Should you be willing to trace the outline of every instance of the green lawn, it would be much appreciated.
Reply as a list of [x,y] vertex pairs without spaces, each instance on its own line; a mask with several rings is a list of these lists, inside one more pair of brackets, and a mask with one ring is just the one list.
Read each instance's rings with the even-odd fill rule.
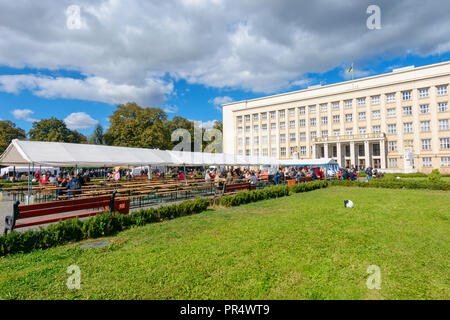
[[[0,298],[7,299],[273,299],[449,299],[450,193],[443,191],[370,189],[341,187],[333,187],[283,198],[264,201],[235,208],[213,210],[200,214],[128,230],[108,239],[113,242],[109,247],[97,249],[78,249],[79,243],[42,251],[0,258]],[[81,290],[68,290],[66,268],[74,263],[81,268]],[[381,267],[381,290],[370,290],[366,287],[367,269],[371,264]],[[343,208],[344,199],[354,200],[355,209]]]

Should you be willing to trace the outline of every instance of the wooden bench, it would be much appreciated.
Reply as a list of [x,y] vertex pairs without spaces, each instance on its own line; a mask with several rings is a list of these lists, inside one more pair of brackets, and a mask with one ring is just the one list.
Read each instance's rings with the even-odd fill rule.
[[[5,235],[14,229],[50,223],[78,217],[81,218],[95,215],[105,211],[114,212],[118,212],[122,214],[128,214],[130,207],[130,199],[115,199],[115,193],[111,196],[105,196],[82,198],[25,205],[20,205],[19,201],[15,201],[13,215],[5,217]],[[51,215],[90,209],[97,209],[90,211],[55,217]],[[22,221],[22,219],[36,218],[38,217],[44,217],[46,218]]]
[[247,182],[248,183],[243,183],[225,184],[223,195],[229,195],[234,194],[240,191],[245,190],[255,190],[256,188],[256,186],[251,184]]
[[310,177],[301,177],[299,182],[307,182],[312,180],[312,178]]

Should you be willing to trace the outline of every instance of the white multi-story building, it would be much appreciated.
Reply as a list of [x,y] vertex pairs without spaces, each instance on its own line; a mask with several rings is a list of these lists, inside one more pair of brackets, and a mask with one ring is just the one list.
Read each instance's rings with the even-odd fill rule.
[[371,165],[376,168],[389,169],[411,169],[412,166],[422,172],[428,172],[437,167],[443,172],[450,173],[450,116],[449,105],[450,61],[416,68],[410,67],[395,70],[390,73],[334,84],[244,101],[223,104],[224,144],[224,152],[246,155],[269,156],[281,159],[292,159],[296,153],[300,159],[327,157],[336,159],[342,167]]

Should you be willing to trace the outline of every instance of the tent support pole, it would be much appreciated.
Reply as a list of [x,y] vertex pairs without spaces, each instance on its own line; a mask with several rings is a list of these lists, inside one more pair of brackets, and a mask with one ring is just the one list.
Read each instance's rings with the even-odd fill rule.
[[186,166],[184,166],[184,175],[185,183],[187,186],[187,177]]

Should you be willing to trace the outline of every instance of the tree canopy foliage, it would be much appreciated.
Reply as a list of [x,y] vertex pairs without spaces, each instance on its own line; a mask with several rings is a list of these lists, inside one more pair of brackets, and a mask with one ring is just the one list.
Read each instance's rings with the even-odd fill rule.
[[3,153],[6,149],[13,139],[22,139],[26,138],[26,134],[24,130],[20,128],[16,128],[16,126],[12,121],[6,120],[2,120],[4,121],[0,121],[0,153]]
[[52,117],[48,119],[43,119],[39,121],[34,122],[31,129],[28,133],[29,139],[33,141],[63,142],[72,143],[87,143],[86,137],[77,131],[68,129],[64,121]]

